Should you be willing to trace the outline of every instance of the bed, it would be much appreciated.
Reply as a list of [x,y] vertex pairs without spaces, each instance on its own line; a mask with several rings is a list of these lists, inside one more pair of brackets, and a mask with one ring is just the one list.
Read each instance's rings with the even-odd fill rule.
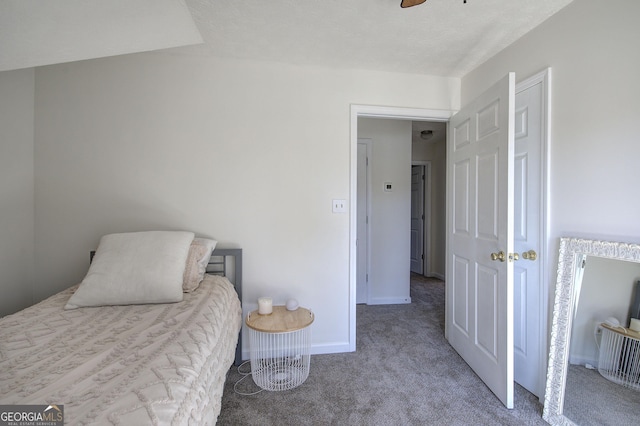
[[[208,252],[204,263],[205,273],[197,288],[182,292],[181,301],[138,303],[99,303],[107,306],[72,306],[94,267],[107,257],[101,256],[102,239],[94,260],[84,281],[22,311],[0,319],[0,405],[45,404],[63,406],[65,424],[195,424],[200,425],[215,424],[218,415],[227,371],[234,362],[239,362],[241,352],[239,335],[242,321],[241,304],[242,254],[240,249],[216,249]],[[224,275],[232,275],[235,286]]]

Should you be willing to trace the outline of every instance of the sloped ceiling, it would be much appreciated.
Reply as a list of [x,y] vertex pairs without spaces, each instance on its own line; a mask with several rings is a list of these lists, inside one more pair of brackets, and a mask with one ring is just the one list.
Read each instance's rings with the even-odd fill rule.
[[0,71],[23,68],[174,47],[201,43],[202,39],[188,9],[182,0],[2,0],[0,4]]
[[1,0],[0,5],[0,71],[107,56],[199,44],[191,47],[181,47],[176,53],[219,56],[274,61],[296,64],[461,77],[563,8],[573,0],[462,0],[428,0],[421,5],[401,10],[399,0],[88,0]]

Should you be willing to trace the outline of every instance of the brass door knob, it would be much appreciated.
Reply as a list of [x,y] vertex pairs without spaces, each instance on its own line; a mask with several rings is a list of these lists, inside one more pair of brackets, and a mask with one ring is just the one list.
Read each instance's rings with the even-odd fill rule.
[[513,253],[509,254],[509,260],[511,261],[515,261],[519,260],[519,254],[517,253]]
[[526,252],[524,252],[522,253],[522,257],[525,259],[532,261],[535,261],[537,258],[537,254],[534,250],[530,250]]
[[506,258],[505,252],[501,251],[497,253],[491,253],[491,259],[494,261],[498,260],[501,262],[505,262]]

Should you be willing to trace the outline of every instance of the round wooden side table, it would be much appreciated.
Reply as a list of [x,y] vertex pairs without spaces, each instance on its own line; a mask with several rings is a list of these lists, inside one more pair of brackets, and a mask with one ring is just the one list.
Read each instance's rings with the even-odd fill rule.
[[246,324],[249,329],[251,369],[252,377],[255,383],[263,389],[273,391],[280,391],[293,389],[303,383],[308,378],[310,363],[311,331],[310,326],[314,320],[314,315],[310,310],[300,307],[293,311],[288,311],[285,306],[273,306],[272,314],[264,315],[259,314],[257,310],[249,313],[246,319]]

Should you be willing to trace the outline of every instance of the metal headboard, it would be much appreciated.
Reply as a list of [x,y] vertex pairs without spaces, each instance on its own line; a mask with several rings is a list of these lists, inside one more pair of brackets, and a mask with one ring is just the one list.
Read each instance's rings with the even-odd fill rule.
[[[225,276],[233,283],[239,299],[242,303],[242,249],[234,248],[215,248],[212,254],[207,267],[207,273]],[[242,362],[242,331],[240,331],[235,357],[235,364],[239,366]],[[234,272],[232,275],[227,272]]]

